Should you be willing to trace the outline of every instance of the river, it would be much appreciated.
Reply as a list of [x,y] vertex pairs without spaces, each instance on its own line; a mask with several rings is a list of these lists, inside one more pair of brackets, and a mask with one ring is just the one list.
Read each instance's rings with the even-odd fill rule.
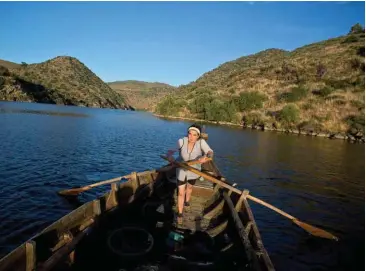
[[[266,201],[305,222],[329,231],[341,239],[337,242],[313,237],[282,216],[254,202],[250,203],[265,246],[277,270],[365,270],[365,145],[338,140],[291,135],[273,132],[264,132],[207,124],[206,131],[209,135],[208,142],[215,152],[215,160],[220,170],[230,182],[236,182],[241,189],[249,189],[250,194]],[[147,112],[143,112],[30,103],[0,102],[0,258],[48,225],[77,207],[56,194],[61,190],[139,171],[156,168],[166,164],[159,156],[175,146],[178,139],[186,134],[186,129],[191,123],[187,121],[159,119]],[[90,190],[80,196],[80,201],[84,202],[104,193],[110,187],[106,186]]]

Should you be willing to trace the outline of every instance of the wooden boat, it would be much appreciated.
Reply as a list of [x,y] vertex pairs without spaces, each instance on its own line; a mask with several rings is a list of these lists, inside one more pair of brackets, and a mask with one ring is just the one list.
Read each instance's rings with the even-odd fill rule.
[[[102,196],[81,206],[52,224],[5,256],[0,261],[0,271],[13,270],[159,270],[275,270],[264,246],[252,212],[245,196],[248,190],[239,195],[205,180],[198,181],[193,189],[190,208],[185,208],[183,224],[175,224],[176,200],[175,167],[169,164],[159,169],[141,172],[132,172],[126,182],[111,184],[111,190]],[[212,160],[203,165],[202,171],[224,181],[226,181]]]

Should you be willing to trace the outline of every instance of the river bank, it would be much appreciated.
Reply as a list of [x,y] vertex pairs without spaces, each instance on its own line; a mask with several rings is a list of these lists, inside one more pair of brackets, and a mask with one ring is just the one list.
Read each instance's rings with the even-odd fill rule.
[[296,129],[287,129],[271,127],[264,126],[254,125],[247,126],[228,122],[212,121],[205,120],[192,118],[180,117],[161,115],[153,113],[153,115],[160,118],[171,119],[184,120],[205,123],[220,125],[231,126],[242,128],[257,130],[266,131],[272,131],[286,133],[296,135],[300,135],[318,137],[326,138],[331,139],[337,139],[346,140],[352,142],[365,143],[364,135],[358,134],[353,134],[339,132],[337,133],[328,133],[319,131],[315,131],[311,129],[306,130]]

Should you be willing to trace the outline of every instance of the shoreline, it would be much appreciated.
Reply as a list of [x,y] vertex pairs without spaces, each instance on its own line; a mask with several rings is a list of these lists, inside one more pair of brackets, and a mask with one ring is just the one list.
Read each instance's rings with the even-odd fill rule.
[[210,121],[199,119],[183,117],[179,117],[162,115],[156,114],[152,112],[155,117],[168,119],[185,120],[212,124],[228,126],[232,126],[244,129],[247,129],[263,131],[274,131],[274,132],[290,134],[295,135],[301,135],[305,136],[318,137],[330,139],[338,139],[348,141],[352,143],[366,143],[364,138],[359,139],[354,137],[351,135],[339,132],[335,133],[315,132],[302,131],[297,129],[278,129],[259,126],[251,126],[247,127],[243,125],[226,122],[214,121]]

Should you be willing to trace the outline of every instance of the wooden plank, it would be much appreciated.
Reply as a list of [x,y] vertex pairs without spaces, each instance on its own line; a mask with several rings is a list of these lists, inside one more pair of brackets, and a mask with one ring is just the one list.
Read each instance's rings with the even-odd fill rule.
[[255,252],[247,236],[246,237],[245,229],[239,216],[236,210],[230,197],[226,191],[223,194],[225,201],[228,206],[236,228],[240,239],[243,245],[245,251],[246,257],[248,261],[250,266],[254,267],[255,269],[259,270],[259,263],[257,257],[255,256]]
[[36,244],[35,242],[30,240],[25,243],[26,253],[26,271],[31,271],[35,270],[36,264]]
[[70,253],[74,250],[76,246],[82,239],[85,235],[91,231],[91,227],[88,227],[81,232],[69,243],[65,245],[56,252],[49,258],[43,263],[39,265],[39,269],[36,270],[46,271],[51,270],[61,261],[70,255]]
[[237,202],[235,207],[236,211],[239,211],[243,203],[244,198],[246,198],[246,197],[249,193],[249,191],[248,190],[244,190],[240,196],[240,197]]
[[228,222],[227,220],[226,220],[222,222],[217,226],[212,228],[206,231],[211,237],[214,237],[222,232],[226,229]]
[[106,201],[106,210],[109,210],[117,206],[118,203],[117,200],[116,194],[118,189],[118,185],[116,183],[112,183],[114,184],[111,184],[111,189],[108,194]]
[[26,246],[24,242],[23,244],[18,247],[12,251],[7,255],[0,260],[0,271],[26,270]]
[[210,219],[216,216],[221,213],[224,205],[225,201],[223,198],[212,210],[203,215],[204,218],[206,219]]
[[261,237],[252,212],[248,202],[246,198],[244,198],[243,201],[242,207],[242,211],[247,213],[249,219],[252,223],[251,228],[254,234],[254,241],[252,238],[252,243],[256,245],[258,250],[260,250],[261,254],[260,260],[261,259],[262,259],[264,263],[264,264],[267,268],[267,270],[275,270],[275,269],[271,260],[265,248],[264,247]]

